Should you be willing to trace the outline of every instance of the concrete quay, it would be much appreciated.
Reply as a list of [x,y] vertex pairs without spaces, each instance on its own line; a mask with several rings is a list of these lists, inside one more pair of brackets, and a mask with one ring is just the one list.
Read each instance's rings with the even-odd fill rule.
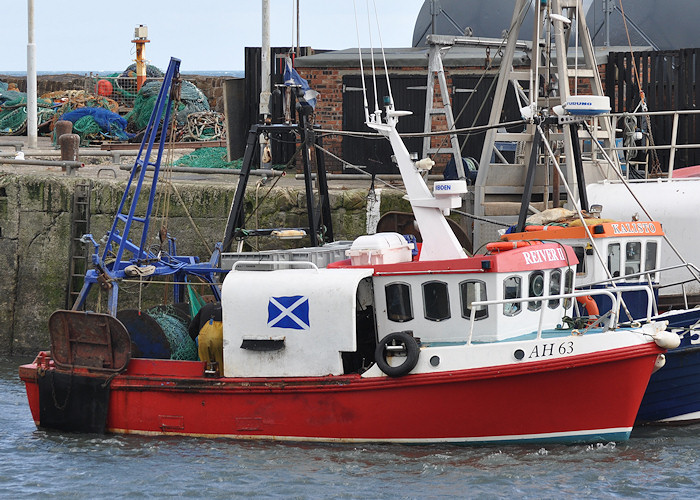
[[[98,241],[109,230],[123,194],[135,156],[121,155],[117,164],[110,155],[90,156],[100,150],[93,148],[81,149],[80,161],[86,165],[69,173],[59,166],[33,165],[32,160],[58,160],[56,156],[35,156],[35,152],[54,150],[50,138],[39,137],[37,150],[26,149],[27,137],[0,136],[0,262],[6,275],[0,282],[0,355],[32,353],[49,347],[47,321],[53,310],[71,307],[69,263],[75,223],[74,196],[78,185],[89,185],[89,231]],[[167,207],[157,205],[152,218],[152,231],[155,245],[161,223],[176,240],[178,254],[199,256],[203,260],[208,260],[215,243],[221,241],[238,180],[237,174],[169,172],[172,188]],[[246,192],[246,213],[251,214],[257,198],[261,202],[258,211],[248,219],[246,227],[306,227],[306,204],[303,181],[292,170],[282,177],[252,177]],[[350,240],[365,232],[370,180],[337,179],[328,182],[335,240]],[[383,188],[381,198],[381,212],[410,209],[400,185],[397,189]],[[125,288],[119,297],[126,307],[135,308],[148,298],[146,293],[139,293]],[[265,238],[251,239],[250,244],[264,250],[280,243]],[[3,159],[13,158],[20,149],[24,154],[28,164],[4,164]],[[152,300],[163,300],[161,292],[150,292]],[[97,297],[92,305],[97,310],[103,297]],[[309,244],[307,239],[295,242],[294,247]]]

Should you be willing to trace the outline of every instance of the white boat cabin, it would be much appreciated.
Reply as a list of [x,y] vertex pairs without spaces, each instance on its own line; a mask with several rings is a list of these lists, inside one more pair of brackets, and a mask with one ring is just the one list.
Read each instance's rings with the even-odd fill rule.
[[660,250],[663,237],[663,230],[659,222],[611,222],[602,220],[597,223],[590,223],[589,230],[598,251],[605,262],[605,267],[596,255],[586,231],[581,225],[549,226],[526,226],[526,232],[506,234],[501,239],[508,241],[536,240],[543,241],[559,241],[572,247],[579,262],[576,268],[577,286],[586,286],[605,281],[609,279],[606,269],[617,282],[651,284],[658,284],[659,279],[658,272],[649,272],[660,268]]
[[[231,377],[325,376],[364,372],[373,362],[377,343],[390,333],[409,331],[424,346],[449,345],[501,341],[536,332],[541,321],[544,328],[553,328],[562,323],[562,317],[571,314],[572,299],[554,299],[524,302],[520,299],[562,294],[573,291],[577,258],[571,248],[558,244],[535,244],[455,260],[420,261],[400,235],[379,234],[359,238],[348,252],[351,258],[320,269],[310,264],[289,269],[255,271],[248,262],[243,270],[233,269],[224,280],[222,291],[224,334],[224,376]],[[513,299],[502,304],[473,305],[474,302]],[[470,339],[472,313],[474,318],[473,332]]]

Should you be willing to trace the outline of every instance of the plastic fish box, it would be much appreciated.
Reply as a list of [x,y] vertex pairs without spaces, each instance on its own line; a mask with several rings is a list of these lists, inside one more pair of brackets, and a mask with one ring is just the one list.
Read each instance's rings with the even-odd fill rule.
[[331,263],[346,259],[346,251],[351,248],[352,242],[348,241],[340,241],[327,244],[321,247],[308,247],[297,249],[289,250],[291,261],[312,262],[319,268],[326,267]]
[[222,253],[221,258],[221,268],[225,270],[231,270],[235,263],[241,261],[246,261],[246,264],[242,264],[237,267],[238,270],[271,270],[277,267],[271,264],[265,265],[263,264],[268,263],[291,260],[277,250],[268,250],[270,251],[246,252],[230,252]]

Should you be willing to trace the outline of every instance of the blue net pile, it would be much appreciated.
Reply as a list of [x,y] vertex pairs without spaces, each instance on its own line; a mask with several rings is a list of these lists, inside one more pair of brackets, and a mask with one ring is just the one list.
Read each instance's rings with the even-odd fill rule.
[[83,144],[90,142],[92,140],[100,140],[105,138],[125,141],[134,135],[126,132],[127,123],[125,119],[118,114],[104,108],[98,107],[83,107],[74,110],[62,115],[59,119],[73,122],[73,132],[79,135]]

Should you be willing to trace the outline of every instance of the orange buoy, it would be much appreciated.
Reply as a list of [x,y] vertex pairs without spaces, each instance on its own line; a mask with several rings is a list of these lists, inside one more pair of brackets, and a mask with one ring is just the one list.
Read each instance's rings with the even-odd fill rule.
[[576,297],[577,301],[585,307],[587,312],[588,316],[599,316],[599,312],[597,304],[591,295],[587,295],[585,296],[580,296]]
[[98,95],[103,96],[109,96],[113,93],[113,88],[112,83],[107,80],[102,79],[97,82],[96,91]]

